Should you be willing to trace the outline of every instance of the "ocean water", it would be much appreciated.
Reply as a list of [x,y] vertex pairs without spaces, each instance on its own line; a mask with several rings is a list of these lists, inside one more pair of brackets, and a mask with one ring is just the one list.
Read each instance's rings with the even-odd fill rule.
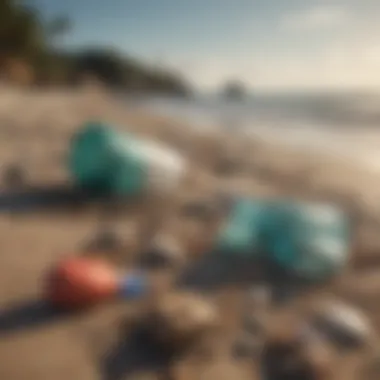
[[228,101],[215,96],[199,96],[192,99],[162,98],[153,98],[140,100],[139,105],[161,115],[167,115],[187,122],[201,130],[207,130],[211,128],[221,128],[236,133],[243,133],[288,145],[301,149],[311,150],[359,164],[365,169],[380,175],[380,94],[358,93],[317,93],[312,94],[296,94],[254,95],[240,101]]

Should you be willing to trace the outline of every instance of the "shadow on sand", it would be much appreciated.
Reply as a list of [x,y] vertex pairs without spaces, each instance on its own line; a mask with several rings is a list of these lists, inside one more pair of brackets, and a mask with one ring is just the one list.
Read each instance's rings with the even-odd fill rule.
[[185,269],[183,273],[178,277],[176,285],[180,288],[184,288],[203,293],[211,293],[229,286],[237,286],[248,291],[256,285],[264,286],[268,291],[270,295],[270,302],[275,305],[286,304],[306,293],[318,289],[318,283],[315,284],[304,279],[298,278],[291,273],[287,273],[283,268],[265,259],[253,259],[249,257],[242,257],[226,256],[217,252],[206,255]]
[[174,359],[174,355],[167,350],[161,345],[159,345],[152,340],[147,332],[141,327],[136,327],[126,336],[122,336],[119,341],[102,359],[101,368],[102,380],[120,380],[136,374],[140,372],[153,372],[163,375],[163,378],[168,378],[168,369]]
[[127,203],[131,204],[135,203],[136,199],[131,200],[132,202],[126,202],[125,199],[117,199],[113,197],[87,191],[63,184],[51,186],[42,186],[30,188],[23,188],[18,190],[0,191],[0,212],[24,213],[40,211],[69,211],[76,210],[94,204],[102,204],[107,205],[115,210],[122,205]]
[[[166,373],[165,371],[173,360],[173,356],[160,345],[154,342],[143,328],[138,326],[132,328],[128,334],[125,333],[121,334],[120,339],[114,347],[109,350],[101,358],[100,370],[102,375],[102,380],[118,380],[141,371],[153,371],[156,373]],[[66,319],[78,316],[78,313],[70,313],[57,310],[40,300],[31,300],[11,306],[0,311],[0,339],[12,334],[62,321]]]
[[53,323],[68,317],[72,314],[55,309],[45,302],[37,299],[23,302],[0,310],[0,337],[17,332],[35,328],[45,324]]
[[215,252],[204,256],[185,269],[185,271],[178,277],[177,286],[181,288],[188,288],[195,291],[206,292],[220,289],[224,286],[233,284],[238,285],[244,285],[253,284],[262,278],[262,270],[258,264],[249,258],[243,258],[227,256]]

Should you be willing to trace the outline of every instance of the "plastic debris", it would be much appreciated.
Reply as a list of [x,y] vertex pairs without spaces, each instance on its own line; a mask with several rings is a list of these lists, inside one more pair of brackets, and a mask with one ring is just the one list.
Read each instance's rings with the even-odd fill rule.
[[142,273],[138,272],[125,274],[119,282],[119,289],[118,293],[122,298],[131,299],[139,298],[147,293],[149,289],[149,281],[146,275]]
[[330,205],[316,203],[288,202],[277,202],[270,205],[269,212],[265,214],[265,219],[262,229],[262,248],[274,262],[289,271],[301,277],[311,281],[323,281],[337,274],[343,269],[347,262],[351,248],[351,227],[347,216],[340,209]]
[[238,199],[235,203],[225,224],[217,238],[215,251],[232,256],[249,257],[254,260],[263,258],[268,262],[297,277],[313,282],[325,281],[342,271],[347,262],[351,248],[351,226],[347,215],[337,207],[320,203],[295,202],[287,200],[278,200],[274,201],[260,200]]
[[150,247],[147,251],[143,253],[141,260],[144,267],[155,268],[159,268],[176,267],[180,265],[184,264],[186,259],[184,250],[179,245],[177,241],[172,236],[162,235],[157,235],[153,240]]
[[115,296],[118,290],[118,280],[116,272],[112,267],[102,260],[85,258],[80,257],[76,257],[63,260],[56,265],[49,274],[46,286],[46,294],[47,300],[57,307],[67,309],[80,309],[95,305],[105,301]]
[[359,310],[340,301],[336,300],[327,300],[319,305],[314,314],[310,325],[319,333],[326,337],[333,342],[344,347],[354,347],[363,345],[369,342],[373,333],[373,330],[370,322],[364,313]]
[[77,185],[90,191],[100,193],[104,193],[119,196],[131,196],[138,195],[147,191],[164,192],[175,189],[185,172],[186,165],[183,157],[167,147],[147,140],[138,139],[128,133],[120,133],[102,122],[91,122],[84,125],[74,137],[71,146],[69,154],[69,168]]
[[235,203],[231,209],[230,214],[224,226],[221,230],[216,242],[216,250],[229,255],[248,256],[257,256],[260,243],[261,221],[268,205],[264,202],[239,199]]

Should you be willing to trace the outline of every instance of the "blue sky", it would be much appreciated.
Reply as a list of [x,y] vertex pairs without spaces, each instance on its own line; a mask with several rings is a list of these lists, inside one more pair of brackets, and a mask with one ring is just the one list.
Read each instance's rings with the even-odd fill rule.
[[47,17],[62,13],[72,17],[74,29],[60,42],[67,46],[75,46],[102,44],[116,47],[125,52],[151,63],[159,62],[182,73],[200,88],[212,89],[231,78],[241,78],[254,88],[271,89],[380,88],[380,2],[375,0],[133,0],[29,0],[41,8]]

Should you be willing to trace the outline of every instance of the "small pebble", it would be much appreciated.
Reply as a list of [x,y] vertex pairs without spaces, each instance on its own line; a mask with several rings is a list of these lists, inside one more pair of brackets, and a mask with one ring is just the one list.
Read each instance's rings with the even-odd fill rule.
[[150,319],[152,323],[150,323],[154,334],[158,340],[167,345],[181,347],[185,347],[199,341],[209,333],[210,333],[219,326],[219,314],[214,305],[196,294],[184,292],[166,294],[162,297],[153,308]]
[[141,262],[142,266],[150,268],[161,268],[174,267],[179,266],[183,264],[185,260],[185,255],[182,249],[175,240],[170,237],[162,236],[157,236],[152,243],[150,249],[143,253],[141,258]]
[[271,299],[271,292],[269,288],[265,286],[257,286],[253,287],[248,291],[244,301],[245,302],[244,307],[247,311],[247,308],[250,312],[256,308],[264,308],[270,305]]
[[255,338],[250,335],[243,335],[238,338],[232,348],[232,355],[237,359],[252,358],[260,353],[263,347],[263,341]]
[[244,331],[252,335],[257,336],[261,335],[262,334],[264,329],[259,319],[253,315],[246,315],[243,319],[243,327]]
[[15,188],[19,188],[24,187],[27,181],[26,179],[26,175],[25,170],[21,165],[17,164],[12,164],[7,167],[4,172],[3,177],[3,183],[8,187]]
[[89,243],[87,248],[91,251],[109,251],[119,249],[122,247],[122,240],[115,231],[106,229],[107,230],[102,230],[96,234],[94,238]]
[[199,220],[207,222],[212,221],[219,217],[222,213],[221,207],[216,202],[210,201],[199,201],[197,202],[189,202],[182,206],[181,211],[182,216],[189,218],[193,218]]

